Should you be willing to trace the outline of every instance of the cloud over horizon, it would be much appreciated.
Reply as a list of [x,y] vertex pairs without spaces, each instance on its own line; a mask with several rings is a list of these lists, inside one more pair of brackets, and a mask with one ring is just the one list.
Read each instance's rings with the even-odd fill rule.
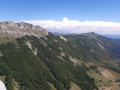
[[52,32],[56,32],[67,33],[81,33],[94,32],[100,34],[120,34],[120,23],[114,22],[97,21],[84,21],[82,22],[78,20],[70,20],[67,18],[63,18],[63,20],[62,21],[48,20],[28,20],[24,22],[30,23],[34,25],[39,25],[46,29],[47,29]]

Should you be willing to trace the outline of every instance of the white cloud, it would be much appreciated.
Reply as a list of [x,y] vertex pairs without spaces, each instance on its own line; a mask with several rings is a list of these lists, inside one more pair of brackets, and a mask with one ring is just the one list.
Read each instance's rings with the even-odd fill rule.
[[50,30],[49,31],[56,32],[60,32],[75,33],[82,33],[91,32],[95,32],[101,34],[120,34],[120,23],[114,22],[97,21],[86,21],[82,22],[77,20],[70,20],[66,18],[62,18],[64,19],[62,21],[48,20],[30,20],[24,21],[35,25],[39,25],[46,29]]

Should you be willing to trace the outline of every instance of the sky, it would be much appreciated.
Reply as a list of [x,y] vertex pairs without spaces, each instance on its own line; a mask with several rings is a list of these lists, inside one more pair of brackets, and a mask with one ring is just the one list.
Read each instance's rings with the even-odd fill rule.
[[73,33],[78,33],[95,32],[101,34],[120,34],[120,0],[0,0],[0,22],[5,21],[12,21],[16,22],[23,21],[36,25],[39,25],[46,29],[47,29],[52,32],[56,32]]

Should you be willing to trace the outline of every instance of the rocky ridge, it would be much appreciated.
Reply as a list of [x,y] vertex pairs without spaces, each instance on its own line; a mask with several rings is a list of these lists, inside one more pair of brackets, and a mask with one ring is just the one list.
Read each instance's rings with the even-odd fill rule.
[[42,37],[48,35],[48,31],[39,26],[35,26],[31,24],[23,22],[19,22],[15,23],[11,21],[8,21],[4,22],[0,22],[0,42],[12,41],[13,40],[20,37],[27,35],[32,36],[32,35],[35,36],[40,37],[38,36]]

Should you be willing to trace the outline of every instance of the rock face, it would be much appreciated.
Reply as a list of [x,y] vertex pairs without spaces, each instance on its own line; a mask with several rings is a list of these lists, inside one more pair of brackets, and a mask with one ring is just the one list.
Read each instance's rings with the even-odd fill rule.
[[7,21],[5,22],[1,22],[0,25],[0,43],[10,41],[22,36],[28,35],[31,36],[31,35],[39,37],[39,36],[42,37],[48,35],[48,31],[39,26],[35,26],[31,24],[23,22],[21,22],[15,23],[11,21]]

